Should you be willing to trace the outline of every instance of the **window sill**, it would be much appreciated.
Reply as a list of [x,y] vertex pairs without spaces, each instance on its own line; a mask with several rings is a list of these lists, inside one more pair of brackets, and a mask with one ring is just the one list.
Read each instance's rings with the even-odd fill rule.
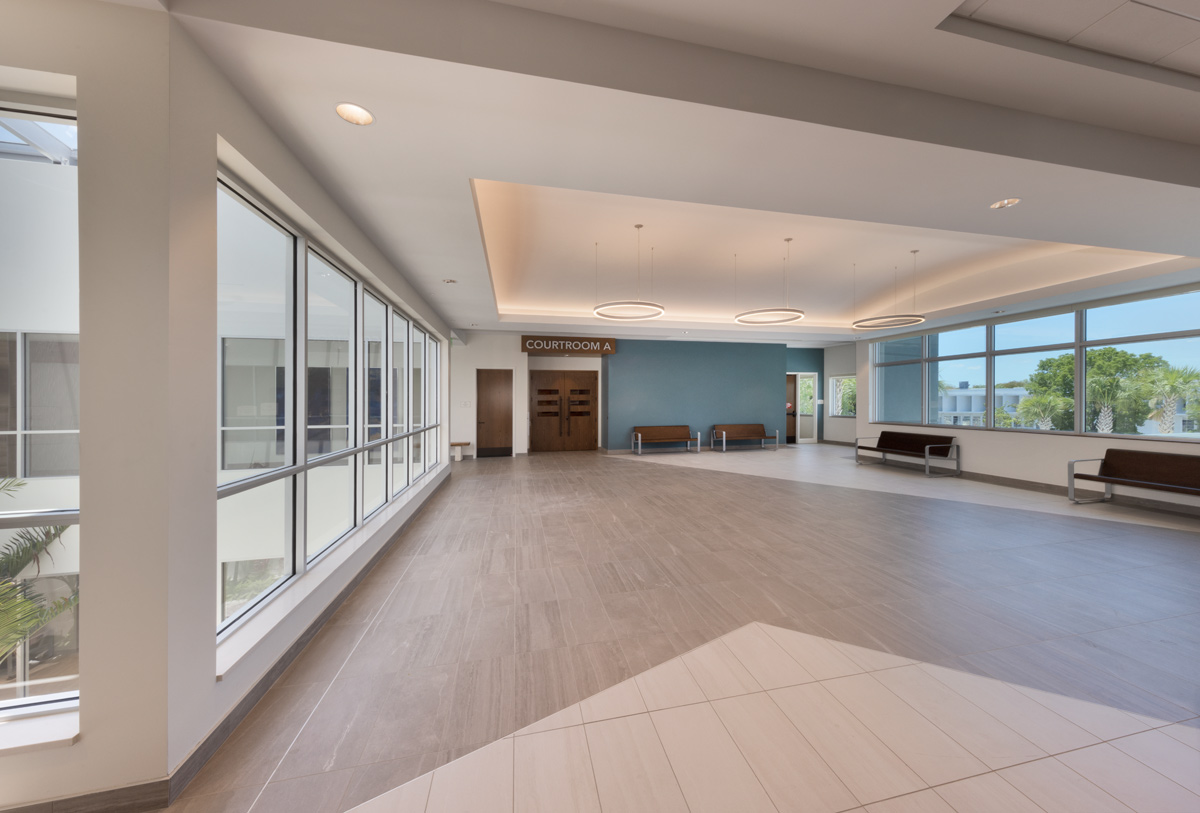
[[0,757],[41,750],[72,746],[80,740],[78,708],[71,710],[37,716],[12,719],[0,721]]

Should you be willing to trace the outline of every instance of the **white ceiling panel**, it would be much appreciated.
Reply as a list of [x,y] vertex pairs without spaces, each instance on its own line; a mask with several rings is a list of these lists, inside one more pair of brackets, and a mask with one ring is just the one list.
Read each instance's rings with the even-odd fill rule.
[[1182,47],[1200,38],[1200,22],[1134,3],[1127,3],[1070,39],[1071,44],[1145,62],[1155,62]]
[[1060,41],[1066,41],[1103,18],[1124,4],[1127,0],[988,0],[971,15],[974,19]]

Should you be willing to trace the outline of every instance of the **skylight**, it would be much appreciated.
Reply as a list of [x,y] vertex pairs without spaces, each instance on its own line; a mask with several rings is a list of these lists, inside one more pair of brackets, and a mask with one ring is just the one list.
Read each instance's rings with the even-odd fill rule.
[[38,121],[33,119],[0,117],[0,158],[70,165],[77,165],[77,127],[73,122],[57,121]]

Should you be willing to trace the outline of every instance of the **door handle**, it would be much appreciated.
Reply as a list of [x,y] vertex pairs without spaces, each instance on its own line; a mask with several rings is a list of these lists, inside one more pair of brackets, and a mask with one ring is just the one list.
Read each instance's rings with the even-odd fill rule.
[[563,431],[563,424],[564,416],[563,403],[563,399],[560,395],[559,399],[559,406],[560,410],[559,412],[560,422],[559,433],[561,438]]

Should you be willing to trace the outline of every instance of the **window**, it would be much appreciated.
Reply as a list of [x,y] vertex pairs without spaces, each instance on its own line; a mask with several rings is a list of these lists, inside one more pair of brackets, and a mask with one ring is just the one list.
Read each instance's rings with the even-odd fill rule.
[[856,376],[832,376],[830,380],[829,392],[830,396],[830,402],[829,413],[831,417],[856,417]]
[[[79,684],[80,584],[79,468],[80,370],[77,158],[74,121],[0,117],[0,199],[7,203],[0,218],[0,512],[5,513],[6,527],[0,529],[0,603],[6,610],[0,617],[0,711],[37,702],[77,700]],[[56,512],[50,523],[40,512]]]
[[[1065,313],[878,342],[874,346],[876,421],[918,422],[913,414],[919,357],[925,360],[924,424],[1187,439],[1200,438],[1200,291],[1094,307]],[[918,348],[923,339],[927,353],[922,357]]]
[[[440,345],[434,336],[420,328],[283,223],[270,210],[222,182],[218,187],[218,263],[219,427],[217,628],[224,629],[342,539],[438,463]],[[70,382],[69,351],[59,346],[38,351],[59,365],[40,371],[46,392]],[[11,351],[0,333],[0,371],[25,351]],[[6,420],[9,392],[0,381],[0,421]],[[46,408],[43,415],[60,423],[67,418]],[[46,454],[47,466],[59,459]]]
[[815,402],[814,388],[815,384],[815,377],[798,376],[796,380],[796,402],[794,408],[797,415],[802,416],[809,416],[814,414]]

